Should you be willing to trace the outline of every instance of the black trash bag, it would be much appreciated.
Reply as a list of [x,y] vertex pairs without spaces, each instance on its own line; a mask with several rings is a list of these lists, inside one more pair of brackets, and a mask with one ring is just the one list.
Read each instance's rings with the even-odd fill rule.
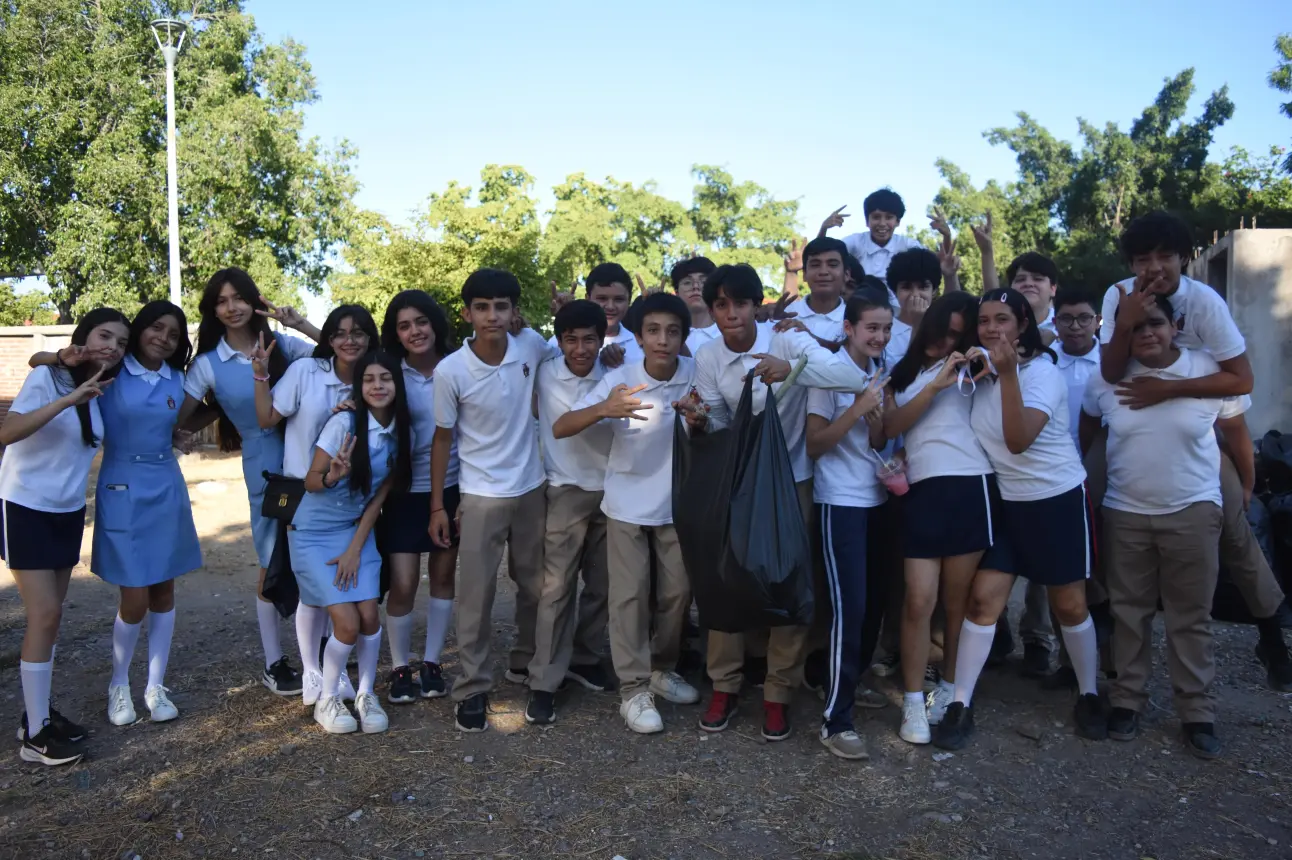
[[264,597],[274,604],[281,617],[287,618],[295,613],[299,602],[300,592],[291,564],[288,536],[288,522],[279,521],[277,539],[265,577],[262,593]]
[[747,382],[730,428],[689,438],[679,415],[675,420],[673,474],[673,505],[674,523],[698,608],[700,625],[707,629],[733,633],[778,626],[811,624],[814,607],[810,542],[801,511],[789,455],[770,385],[763,413],[752,415],[752,377]]
[[[1288,565],[1292,560],[1292,534],[1286,530],[1292,526],[1292,495],[1267,497],[1286,523],[1281,531],[1270,508],[1258,496],[1253,496],[1247,512],[1247,520],[1266,560],[1286,593],[1292,584],[1288,574]],[[1219,573],[1211,613],[1214,620],[1242,624],[1255,624],[1256,620],[1229,572],[1222,563]],[[1292,608],[1285,599],[1277,615],[1280,625],[1292,629]],[[1288,535],[1279,542],[1274,541],[1274,535]],[[1280,551],[1280,542],[1286,545]]]
[[1276,430],[1271,430],[1264,435],[1259,444],[1256,461],[1257,473],[1257,487],[1267,491],[1274,496],[1292,493],[1292,434],[1284,435]]

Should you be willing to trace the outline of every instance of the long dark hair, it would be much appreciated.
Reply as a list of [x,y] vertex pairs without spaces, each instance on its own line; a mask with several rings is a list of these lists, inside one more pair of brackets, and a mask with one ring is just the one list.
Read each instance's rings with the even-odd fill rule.
[[354,404],[353,421],[354,447],[349,478],[350,492],[366,496],[371,490],[372,471],[368,447],[369,407],[362,395],[362,377],[367,368],[375,364],[391,372],[396,392],[394,407],[396,446],[395,462],[392,469],[392,493],[406,492],[411,482],[411,422],[400,359],[386,352],[372,350],[357,359],[354,370]]
[[[339,331],[341,322],[347,318],[351,318],[353,323],[368,335],[367,353],[376,352],[380,347],[380,340],[377,328],[371,314],[363,307],[353,304],[342,304],[330,312],[321,328],[319,340],[312,354],[314,359],[331,362],[335,357],[335,351],[331,343],[332,337]],[[400,369],[397,362],[396,368]],[[402,379],[402,368],[400,374]]]
[[435,340],[433,348],[436,354],[441,358],[454,351],[448,319],[443,310],[431,296],[422,290],[404,290],[394,296],[386,309],[381,327],[381,349],[401,360],[407,357],[407,352],[400,341],[398,334],[398,314],[404,309],[413,308],[427,317],[433,331]]
[[[253,335],[263,335],[267,346],[275,336],[266,318],[254,312],[259,309],[267,309],[256,284],[249,274],[240,268],[230,267],[218,271],[212,275],[203,291],[199,304],[200,318],[196,354],[201,355],[215,350],[227,330],[216,314],[219,295],[225,284],[232,286],[239,297],[252,308],[252,316],[248,325]],[[206,397],[206,404],[218,412],[217,432],[220,450],[228,452],[241,450],[241,436],[216,399],[212,390]],[[282,348],[276,348],[270,354],[268,364],[271,388],[286,371],[289,362]]]
[[[989,302],[1001,302],[1010,308],[1020,327],[1018,342],[1021,355],[1025,358],[1032,358],[1042,353],[1048,355],[1052,362],[1057,363],[1057,354],[1051,349],[1044,345],[1031,306],[1021,292],[1009,287],[992,289],[984,293],[980,300],[979,305]],[[977,320],[975,317],[972,329],[973,335],[973,345],[980,345],[977,332]]]
[[[131,323],[124,314],[114,308],[100,307],[88,312],[76,326],[71,337],[71,345],[85,346],[91,332],[99,326],[107,323],[118,322],[129,329]],[[89,402],[75,406],[80,425],[83,441],[88,447],[97,447],[99,442],[93,431]],[[74,389],[84,383],[98,369],[86,364],[81,364],[68,370]],[[120,364],[104,373],[103,379],[113,378],[119,370]]]
[[976,330],[978,299],[962,290],[945,294],[933,300],[913,334],[907,352],[890,371],[890,380],[895,392],[901,392],[911,385],[929,360],[926,352],[929,346],[941,343],[947,336],[952,315],[959,313],[962,317],[964,330],[952,350],[963,352],[976,342]]
[[157,321],[166,316],[173,316],[176,320],[179,330],[179,338],[175,351],[165,359],[165,363],[176,370],[183,371],[191,359],[193,350],[187,327],[186,317],[182,309],[166,300],[156,300],[145,305],[130,324],[127,354],[138,358],[141,335]]

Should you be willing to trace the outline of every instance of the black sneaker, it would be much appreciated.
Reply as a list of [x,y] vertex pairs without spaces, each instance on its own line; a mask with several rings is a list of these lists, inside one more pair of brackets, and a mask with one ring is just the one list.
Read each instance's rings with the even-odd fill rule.
[[522,668],[518,669],[508,669],[505,673],[504,677],[509,682],[520,685],[526,685],[529,677],[529,672],[527,668]]
[[1007,619],[1003,616],[997,623],[993,641],[988,658],[985,664],[987,668],[994,668],[1004,664],[1008,656],[1012,654],[1014,647],[1013,635]]
[[1060,690],[1078,690],[1079,686],[1075,671],[1071,666],[1060,666],[1057,670],[1041,679],[1041,688],[1051,691]]
[[1023,676],[1040,678],[1050,674],[1050,652],[1045,646],[1037,643],[1025,643],[1022,664],[1022,672]]
[[401,666],[392,670],[389,677],[387,699],[391,704],[404,704],[414,702],[417,696],[417,691],[413,681],[412,672],[408,666]]
[[1108,711],[1102,699],[1096,694],[1084,694],[1079,697],[1075,706],[1074,715],[1077,736],[1091,740],[1100,741],[1108,738]]
[[461,731],[471,733],[477,733],[485,731],[488,727],[487,717],[488,703],[488,695],[481,693],[472,696],[457,704],[455,720],[457,728]]
[[[53,732],[54,736],[70,743],[78,743],[84,740],[87,734],[84,728],[68,719],[51,706],[47,724]],[[17,731],[17,741],[22,742],[26,739],[28,728],[28,720],[25,709],[20,720],[20,725]]]
[[1131,741],[1137,737],[1139,730],[1139,716],[1137,712],[1126,708],[1114,707],[1110,712],[1107,721],[1107,736],[1114,740],[1124,742]]
[[1292,692],[1292,659],[1289,655],[1289,651],[1280,634],[1278,640],[1268,639],[1256,646],[1256,656],[1267,672],[1267,684],[1273,690],[1279,692]]
[[611,689],[611,683],[603,667],[599,664],[588,664],[586,665],[573,665],[569,666],[564,676],[566,680],[574,681],[587,690],[595,692],[603,692]]
[[1221,753],[1221,745],[1215,734],[1213,723],[1184,723],[1182,727],[1185,743],[1191,754],[1201,759],[1210,760],[1218,758]]
[[804,665],[803,686],[814,693],[820,698],[824,700],[829,681],[829,671],[825,651],[815,651],[808,655]]
[[746,655],[742,670],[742,674],[745,684],[753,688],[763,688],[765,683],[767,668],[767,662],[766,657],[758,657]]
[[302,676],[289,664],[288,657],[283,656],[265,669],[262,676],[262,683],[274,694],[285,697],[301,695],[302,689]]
[[535,690],[530,693],[528,704],[525,713],[525,721],[530,724],[549,725],[555,722],[554,694],[549,692]]
[[419,671],[420,681],[420,694],[422,698],[429,699],[444,697],[448,692],[448,686],[443,677],[441,666],[437,663],[427,661],[423,663]]
[[20,748],[20,758],[24,761],[43,764],[49,766],[55,766],[75,763],[81,759],[82,753],[73,746],[72,742],[57,736],[51,723],[47,720],[41,730],[33,737],[24,736],[23,742]]
[[703,672],[706,668],[705,658],[696,648],[684,647],[679,653],[676,670],[680,674],[685,675]]
[[932,743],[941,749],[953,751],[961,750],[967,746],[974,730],[973,712],[972,707],[959,702],[954,702],[948,707],[942,722],[934,728]]

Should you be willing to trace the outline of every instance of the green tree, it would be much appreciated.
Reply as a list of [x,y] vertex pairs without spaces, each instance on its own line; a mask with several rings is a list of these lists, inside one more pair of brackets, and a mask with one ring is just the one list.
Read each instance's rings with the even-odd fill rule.
[[791,239],[798,235],[797,228],[798,202],[777,200],[764,188],[751,180],[737,183],[728,171],[713,165],[695,165],[691,171],[698,184],[694,187],[690,218],[701,245],[700,250],[718,264],[747,263],[759,271],[769,292],[779,292],[783,257],[788,250]]
[[57,323],[57,314],[44,293],[38,290],[32,290],[19,294],[15,290],[13,284],[0,280],[0,326],[51,325]]
[[[1271,86],[1280,92],[1292,96],[1292,33],[1285,33],[1277,36],[1275,40],[1275,50],[1279,57],[1279,61],[1274,69],[1269,74],[1268,81]],[[1287,117],[1292,119],[1292,98],[1280,105],[1280,111]],[[1292,173],[1292,153],[1288,153],[1281,166],[1285,172]]]
[[[167,294],[167,265],[164,72],[148,21],[176,11],[170,3],[141,0],[27,0],[0,6],[0,222],[0,271],[41,270],[49,281],[51,297],[64,321],[93,306],[107,304],[131,311],[146,300]],[[345,142],[330,150],[302,136],[303,106],[317,99],[315,83],[301,45],[266,45],[237,0],[211,0],[200,4],[177,68],[176,94],[182,277],[190,308],[208,273],[233,263],[248,268],[271,297],[291,298],[299,286],[317,292],[327,275],[330,250],[341,237],[356,184],[349,171],[353,153]]]

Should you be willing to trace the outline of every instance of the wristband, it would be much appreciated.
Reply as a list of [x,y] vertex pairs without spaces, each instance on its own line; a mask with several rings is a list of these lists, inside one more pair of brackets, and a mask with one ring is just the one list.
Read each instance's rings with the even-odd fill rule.
[[256,376],[253,371],[253,380],[257,382],[267,382],[270,380],[270,376]]
[[432,514],[438,512],[444,512],[446,508],[440,507],[442,508],[436,508],[431,511]]

